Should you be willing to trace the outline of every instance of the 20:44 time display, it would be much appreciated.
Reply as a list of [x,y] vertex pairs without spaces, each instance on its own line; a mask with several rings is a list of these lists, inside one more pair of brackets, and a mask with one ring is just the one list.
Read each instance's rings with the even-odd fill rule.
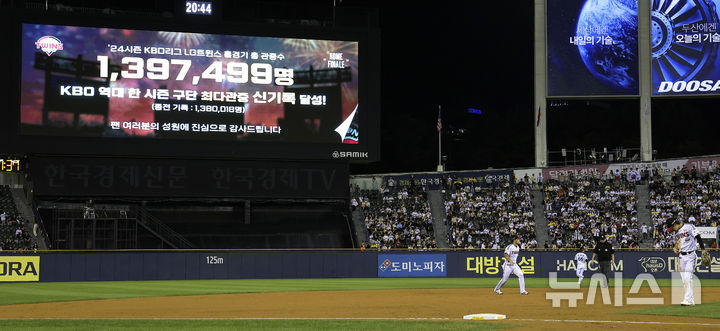
[[[273,68],[271,64],[265,63],[230,62],[214,61],[205,68],[200,76],[192,76],[192,84],[197,85],[201,79],[210,80],[220,83],[224,81],[241,84],[248,83],[263,85],[273,84],[283,86],[290,86],[294,84],[293,69],[283,68]],[[170,70],[171,66],[178,68],[174,77],[176,81],[184,81],[192,66],[192,61],[187,59],[175,59],[153,58],[144,59],[139,57],[123,57],[120,62],[127,67],[119,72],[120,78],[129,79],[141,79],[146,78],[154,80],[170,80]],[[109,73],[109,57],[104,55],[98,55],[97,60],[100,65],[100,77],[109,79],[115,82],[118,78],[118,72]]]

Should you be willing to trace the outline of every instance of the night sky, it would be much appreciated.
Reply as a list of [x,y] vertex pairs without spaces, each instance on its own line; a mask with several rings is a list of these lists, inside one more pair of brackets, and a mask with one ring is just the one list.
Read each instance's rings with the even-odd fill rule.
[[[384,4],[380,6],[381,50],[382,162],[351,167],[352,173],[418,171],[436,170],[438,147],[437,121],[438,105],[442,105],[443,133],[443,153],[448,159],[446,166],[449,170],[532,166],[533,161],[533,18],[531,1],[512,2],[463,1],[444,6],[434,5],[401,6]],[[468,108],[481,110],[482,114],[470,114]]]

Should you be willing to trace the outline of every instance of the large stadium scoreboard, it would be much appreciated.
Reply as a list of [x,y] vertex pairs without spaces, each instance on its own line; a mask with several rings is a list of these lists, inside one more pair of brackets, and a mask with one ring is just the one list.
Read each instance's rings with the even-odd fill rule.
[[[144,23],[45,16],[37,17],[18,15],[4,24],[19,36],[10,51],[7,69],[18,77],[20,83],[10,88],[10,98],[18,100],[16,110],[6,109],[0,129],[9,137],[0,148],[11,153],[170,157],[197,157],[231,159],[277,159],[373,161],[379,158],[379,109],[378,32],[369,30],[294,28],[279,26],[230,26],[218,23],[188,27],[182,20]],[[216,16],[220,4],[215,1],[184,1],[183,15]]]

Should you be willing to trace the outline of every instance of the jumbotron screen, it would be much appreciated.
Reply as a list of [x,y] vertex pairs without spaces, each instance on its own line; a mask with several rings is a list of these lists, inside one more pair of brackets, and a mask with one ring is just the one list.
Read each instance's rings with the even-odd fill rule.
[[653,94],[657,96],[670,95],[720,94],[720,55],[718,51],[720,44],[720,21],[718,13],[720,0],[684,0],[682,1],[653,1],[651,9],[651,25],[652,69]]
[[547,47],[547,96],[604,96],[639,95],[638,70],[638,0],[548,0],[546,5]]
[[359,104],[358,77],[359,46],[357,41],[303,39],[180,32],[34,24],[22,24],[21,111],[21,135],[73,137],[103,137],[137,139],[166,139],[310,143],[335,144],[359,144],[363,138],[358,113],[363,111]]

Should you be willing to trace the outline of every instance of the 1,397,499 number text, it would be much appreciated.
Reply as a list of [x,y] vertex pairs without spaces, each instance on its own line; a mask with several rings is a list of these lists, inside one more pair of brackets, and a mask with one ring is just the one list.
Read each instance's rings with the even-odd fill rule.
[[[214,81],[220,83],[224,81],[241,84],[248,83],[263,85],[275,84],[281,86],[290,86],[294,84],[293,69],[283,68],[274,68],[268,63],[260,63],[230,62],[214,61],[204,69],[201,75],[196,75],[191,77],[193,85],[197,85],[201,79]],[[153,58],[144,59],[139,57],[123,57],[120,62],[127,67],[119,72],[109,72],[109,57],[104,55],[98,55],[97,60],[100,65],[100,77],[105,78],[109,77],[111,81],[115,81],[119,78],[128,79],[135,79],[168,80],[171,76],[171,66],[178,68],[174,73],[174,81],[184,81],[192,66],[192,60],[184,59],[175,59]]]

